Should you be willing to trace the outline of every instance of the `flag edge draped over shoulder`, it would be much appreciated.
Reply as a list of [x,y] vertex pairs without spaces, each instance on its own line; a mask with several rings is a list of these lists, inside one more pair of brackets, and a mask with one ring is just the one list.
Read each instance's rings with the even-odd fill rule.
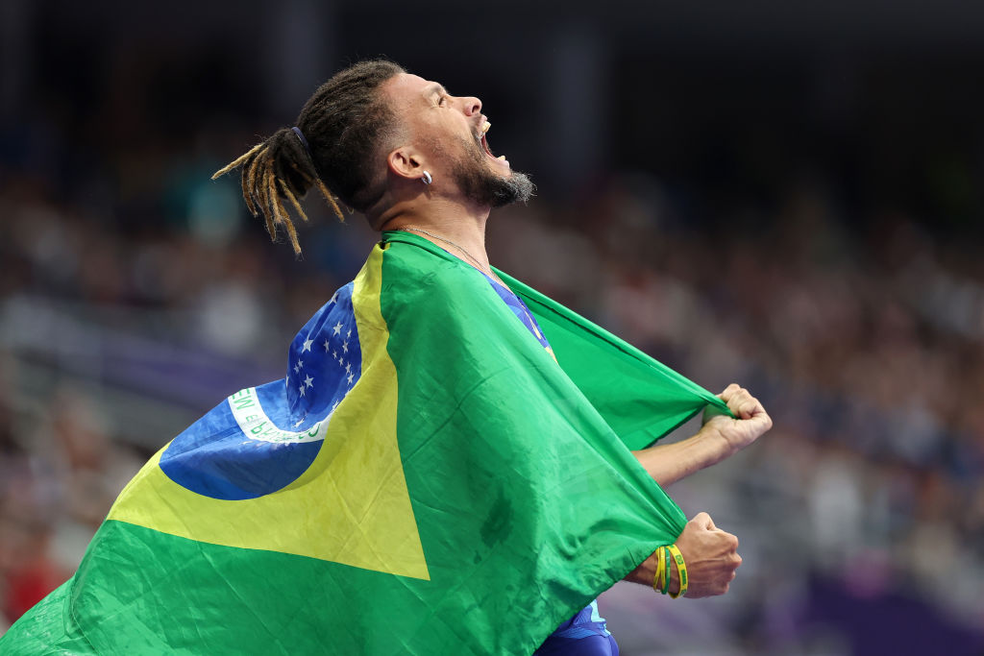
[[[733,416],[725,403],[717,396],[605,329],[512,276],[494,267],[495,272],[526,305],[539,322],[548,337],[560,366],[612,426],[622,441],[632,450],[645,448],[665,437],[706,408],[711,413]],[[595,368],[589,364],[581,375],[571,369],[571,360],[584,357],[584,347],[592,343],[605,351],[601,356],[614,357],[625,367],[631,368],[637,376],[655,376],[685,389],[690,397],[688,408],[675,413],[673,421],[662,425],[655,429],[619,430],[617,419],[604,409],[601,400],[607,389],[597,389],[588,373]],[[467,269],[473,268],[423,237],[401,231],[383,232],[384,242],[401,242],[417,246],[443,258],[457,262]],[[648,388],[623,389],[624,397],[618,400],[623,406],[629,401],[627,397],[646,393]],[[573,353],[565,353],[559,344],[564,336],[569,336]],[[635,412],[645,411],[644,404],[639,402]],[[556,330],[551,335],[551,326]],[[631,400],[641,402],[641,398]]]

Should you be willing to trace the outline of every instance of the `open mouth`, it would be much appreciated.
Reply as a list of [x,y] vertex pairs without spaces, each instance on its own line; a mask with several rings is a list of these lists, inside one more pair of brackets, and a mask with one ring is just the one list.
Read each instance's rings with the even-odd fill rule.
[[504,155],[495,156],[490,147],[487,138],[487,134],[492,124],[486,120],[483,124],[481,128],[480,142],[483,149],[487,156],[496,160],[508,163]]

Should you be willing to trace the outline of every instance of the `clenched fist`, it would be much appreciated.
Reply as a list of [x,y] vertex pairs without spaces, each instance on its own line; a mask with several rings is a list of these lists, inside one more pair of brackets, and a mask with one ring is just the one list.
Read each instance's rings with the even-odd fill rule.
[[762,404],[745,389],[736,384],[730,384],[719,396],[728,406],[735,418],[720,414],[712,415],[705,413],[705,421],[700,433],[720,436],[724,443],[726,450],[730,451],[729,455],[749,445],[772,427],[772,421]]
[[689,581],[689,586],[686,597],[697,598],[724,594],[728,591],[730,582],[735,578],[737,569],[742,561],[737,552],[738,538],[732,534],[717,529],[709,515],[703,511],[689,521],[676,542],[685,560]]
[[[703,511],[688,522],[676,542],[684,559],[688,575],[688,588],[685,597],[698,598],[724,594],[728,591],[730,582],[736,577],[736,570],[743,560],[737,553],[738,541],[736,536],[716,528],[709,515]],[[656,573],[656,557],[653,553],[625,579],[641,584],[653,585]],[[675,563],[671,568],[669,592],[676,595],[680,588],[678,571]]]

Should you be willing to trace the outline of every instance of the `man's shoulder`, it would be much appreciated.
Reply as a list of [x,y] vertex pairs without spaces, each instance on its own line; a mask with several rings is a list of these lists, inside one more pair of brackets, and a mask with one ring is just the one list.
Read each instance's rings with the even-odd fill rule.
[[410,243],[395,241],[384,244],[381,268],[380,299],[384,315],[389,322],[404,317],[426,316],[430,319],[453,322],[464,320],[472,321],[480,319],[484,315],[494,315],[499,308],[495,303],[499,300],[488,282],[480,272],[450,255],[444,256]]
[[442,256],[412,243],[395,241],[385,243],[382,271],[383,284],[394,289],[398,289],[418,300],[436,295],[445,296],[473,295],[487,285],[480,273],[453,256]]

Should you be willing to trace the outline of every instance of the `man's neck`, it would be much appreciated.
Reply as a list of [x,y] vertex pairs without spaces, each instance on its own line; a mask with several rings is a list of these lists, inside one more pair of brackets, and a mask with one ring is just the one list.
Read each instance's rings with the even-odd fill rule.
[[489,269],[489,262],[485,247],[485,227],[490,212],[489,208],[441,199],[431,199],[424,202],[410,201],[396,204],[383,213],[377,223],[382,231],[404,229],[413,232],[466,261],[471,265],[480,264],[479,269]]

